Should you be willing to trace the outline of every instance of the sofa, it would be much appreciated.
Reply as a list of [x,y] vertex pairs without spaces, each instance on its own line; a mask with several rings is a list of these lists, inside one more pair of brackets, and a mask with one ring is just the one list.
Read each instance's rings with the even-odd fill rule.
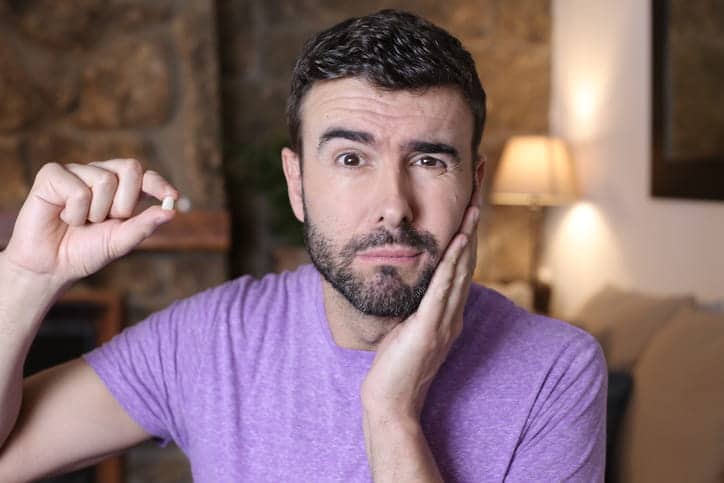
[[699,306],[692,296],[655,296],[608,286],[593,296],[582,308],[573,322],[596,337],[605,353],[609,369],[608,444],[606,481],[624,483],[724,483],[724,314]]

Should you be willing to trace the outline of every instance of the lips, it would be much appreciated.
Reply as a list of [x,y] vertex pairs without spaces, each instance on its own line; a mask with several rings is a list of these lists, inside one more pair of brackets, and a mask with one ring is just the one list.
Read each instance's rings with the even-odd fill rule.
[[358,254],[361,259],[369,261],[398,261],[402,262],[412,260],[419,256],[422,252],[418,249],[402,246],[387,246],[385,247],[378,247],[366,250]]

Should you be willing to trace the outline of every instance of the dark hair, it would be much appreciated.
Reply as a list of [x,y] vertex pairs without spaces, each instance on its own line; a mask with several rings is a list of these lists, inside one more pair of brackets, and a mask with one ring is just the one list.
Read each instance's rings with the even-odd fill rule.
[[291,88],[287,104],[287,121],[293,149],[301,155],[302,146],[300,109],[303,98],[314,82],[349,77],[362,77],[376,87],[393,90],[418,90],[439,86],[451,86],[460,89],[472,112],[474,121],[471,147],[474,158],[481,140],[485,118],[485,94],[476,71],[474,60],[458,39],[424,19],[406,12],[387,9],[368,16],[348,19],[318,34],[306,42],[293,70]]

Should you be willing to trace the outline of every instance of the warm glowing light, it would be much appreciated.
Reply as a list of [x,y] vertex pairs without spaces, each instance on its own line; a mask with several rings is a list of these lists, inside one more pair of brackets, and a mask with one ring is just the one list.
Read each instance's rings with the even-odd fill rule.
[[565,229],[568,233],[570,243],[582,246],[590,245],[593,242],[603,229],[603,221],[600,214],[592,204],[588,202],[583,202],[575,205],[570,211],[564,222]]
[[597,92],[591,83],[582,83],[577,85],[573,93],[573,113],[578,122],[583,122],[587,124],[591,123],[598,107],[598,97]]
[[[618,280],[627,280],[627,269],[621,257],[619,243],[607,219],[597,206],[589,202],[578,202],[569,209],[559,212],[546,246],[545,264],[553,268],[555,275],[558,304],[569,305],[571,301],[579,301],[589,295],[598,286],[591,281],[596,279],[598,284],[605,283],[600,274],[606,274]],[[581,298],[581,291],[589,291]]]

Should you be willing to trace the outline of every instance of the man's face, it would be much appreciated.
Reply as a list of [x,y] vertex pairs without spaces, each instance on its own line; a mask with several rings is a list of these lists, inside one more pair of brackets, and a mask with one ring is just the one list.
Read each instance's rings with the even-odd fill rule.
[[472,134],[472,114],[460,93],[452,88],[433,88],[420,92],[381,90],[360,79],[347,78],[316,83],[306,95],[302,105],[303,173],[300,180],[294,164],[300,161],[292,151],[286,149],[283,154],[292,205],[297,217],[305,223],[305,238],[312,260],[324,277],[358,309],[365,314],[384,317],[406,317],[416,310],[438,262],[452,237],[457,233],[472,193],[474,172],[470,149]]

